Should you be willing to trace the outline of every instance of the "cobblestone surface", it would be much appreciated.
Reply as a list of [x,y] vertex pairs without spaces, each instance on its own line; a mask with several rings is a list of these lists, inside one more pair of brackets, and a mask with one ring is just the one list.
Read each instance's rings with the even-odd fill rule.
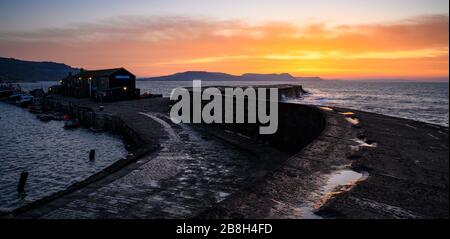
[[230,146],[216,140],[205,140],[204,136],[186,126],[175,125],[162,113],[139,113],[142,115],[158,123],[169,139],[162,142],[160,151],[137,162],[139,166],[124,176],[115,180],[84,196],[76,199],[43,215],[42,218],[187,218],[195,215],[236,192],[241,187],[252,180],[251,175],[256,175],[250,172],[258,169],[258,162],[248,154],[235,150],[229,150]]

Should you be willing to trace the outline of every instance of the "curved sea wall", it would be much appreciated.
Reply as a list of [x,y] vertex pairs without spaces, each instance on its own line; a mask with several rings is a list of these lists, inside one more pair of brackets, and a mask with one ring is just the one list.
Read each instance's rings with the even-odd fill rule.
[[[257,123],[248,123],[247,119],[249,111],[248,97],[244,97],[244,103],[243,112],[245,123],[220,123],[213,124],[213,126],[234,132],[260,142],[267,143],[274,147],[290,153],[295,153],[299,151],[319,136],[326,126],[326,122],[325,117],[321,111],[315,107],[311,106],[280,102],[286,98],[297,98],[307,93],[301,85],[270,85],[268,86],[246,86],[242,89],[251,88],[266,88],[264,89],[274,88],[278,88],[278,117],[273,117],[273,120],[278,120],[276,133],[272,134],[260,134],[260,128],[268,125],[266,124],[261,124],[257,119]],[[222,122],[226,121],[225,120],[226,109],[230,107],[226,104],[225,87],[219,85],[218,89],[223,93],[222,102]],[[233,111],[233,118],[236,122],[236,99],[236,95],[233,99],[234,110]],[[192,120],[194,102],[196,104],[191,96],[191,103],[190,107]],[[267,100],[266,112],[273,114],[270,109],[271,105]],[[201,101],[202,108],[211,101],[203,100]],[[188,88],[188,89],[192,97],[192,88]],[[258,116],[257,109],[254,110]]]
[[223,124],[215,125],[223,128],[249,137],[257,141],[261,141],[269,144],[276,148],[280,149],[289,153],[296,153],[306,146],[321,134],[326,125],[326,119],[322,112],[316,108],[311,106],[285,103],[279,102],[278,117],[278,131],[274,134],[263,135],[259,133],[260,127],[265,125],[260,123],[252,124],[236,124]]

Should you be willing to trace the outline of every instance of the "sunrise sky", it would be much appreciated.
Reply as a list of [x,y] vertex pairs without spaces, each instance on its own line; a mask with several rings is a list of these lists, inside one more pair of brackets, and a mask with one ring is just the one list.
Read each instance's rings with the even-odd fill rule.
[[0,5],[0,56],[31,60],[62,62],[74,66],[88,69],[126,67],[140,77],[161,75],[190,70],[216,71],[237,74],[248,72],[261,73],[290,73],[297,76],[318,76],[331,79],[422,79],[426,80],[449,79],[449,0],[243,0],[239,1],[229,0],[89,0],[66,1],[50,0],[1,0]]

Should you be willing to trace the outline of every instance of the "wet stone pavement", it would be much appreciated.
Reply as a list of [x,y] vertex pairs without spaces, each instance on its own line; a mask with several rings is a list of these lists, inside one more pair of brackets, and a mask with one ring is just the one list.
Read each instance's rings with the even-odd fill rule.
[[168,139],[161,141],[161,150],[151,154],[138,161],[136,166],[130,173],[109,182],[99,188],[73,200],[43,215],[42,218],[188,218],[193,217],[236,192],[253,180],[252,175],[262,167],[255,157],[236,149],[230,151],[230,145],[217,139],[212,140],[187,126],[173,124],[166,115],[158,113],[139,113],[139,114],[157,122],[165,133]]

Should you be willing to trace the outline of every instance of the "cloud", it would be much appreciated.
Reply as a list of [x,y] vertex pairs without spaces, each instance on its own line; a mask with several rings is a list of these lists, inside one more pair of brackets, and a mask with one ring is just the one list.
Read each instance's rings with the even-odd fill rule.
[[[339,75],[343,72],[359,72],[384,71],[371,74],[393,74],[448,75],[448,66],[443,67],[441,62],[448,63],[449,23],[449,15],[426,15],[395,22],[359,25],[336,25],[320,22],[309,22],[304,25],[300,25],[284,22],[251,23],[231,20],[223,21],[211,19],[176,16],[156,16],[150,17],[124,16],[95,23],[76,24],[62,28],[41,29],[29,32],[0,32],[0,55],[32,59],[60,61],[85,68],[124,66],[136,71],[138,75],[156,75],[182,70],[197,69],[226,71],[237,73],[248,71],[286,71],[314,73],[315,68],[317,73],[331,75]],[[407,64],[415,65],[415,70],[407,73]]]

